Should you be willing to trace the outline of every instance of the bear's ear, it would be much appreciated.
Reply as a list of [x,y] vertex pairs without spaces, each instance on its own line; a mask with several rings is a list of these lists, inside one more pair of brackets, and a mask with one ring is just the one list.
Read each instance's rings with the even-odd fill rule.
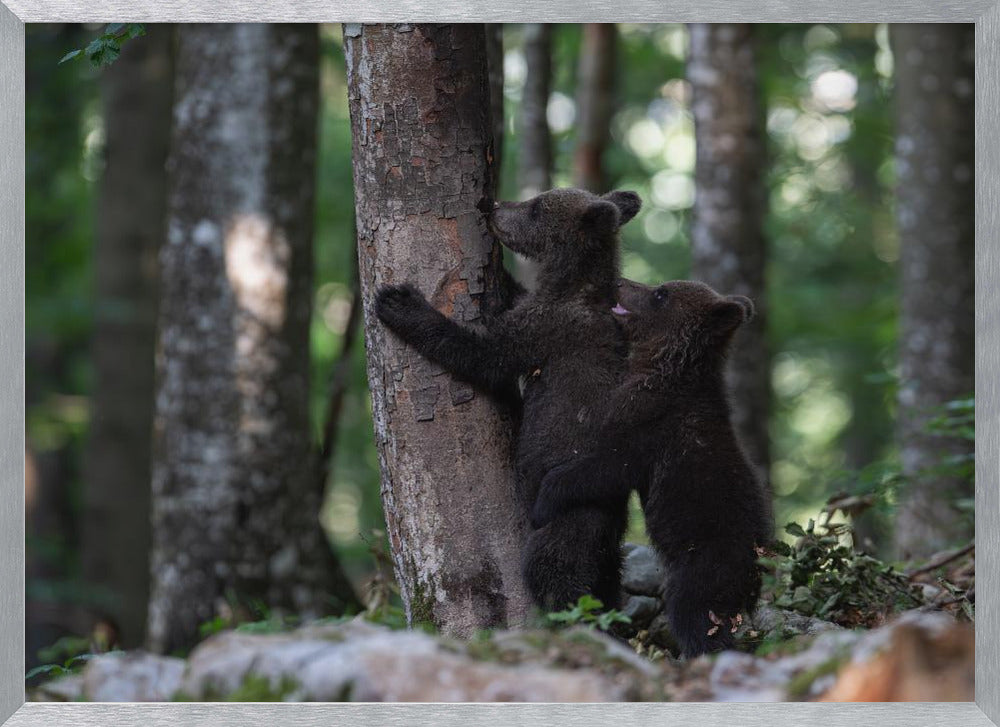
[[710,313],[710,318],[713,328],[720,333],[729,333],[750,320],[753,316],[753,304],[749,299],[743,296],[730,296],[715,304]]
[[642,202],[638,194],[632,191],[613,191],[603,195],[602,199],[612,202],[618,209],[620,213],[619,227],[623,226],[633,218],[641,208]]
[[601,200],[590,204],[583,213],[581,220],[581,225],[585,231],[601,235],[610,235],[617,231],[621,215],[617,206],[610,202]]
[[743,323],[751,322],[755,315],[755,308],[751,299],[745,296],[739,295],[731,295],[726,298],[727,301],[740,305],[743,309],[744,314]]

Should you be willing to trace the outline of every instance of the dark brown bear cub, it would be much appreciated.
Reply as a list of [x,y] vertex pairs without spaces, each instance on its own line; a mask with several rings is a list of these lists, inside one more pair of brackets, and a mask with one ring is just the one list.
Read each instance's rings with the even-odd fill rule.
[[[599,196],[580,190],[558,188],[521,203],[503,203],[494,210],[489,222],[500,243],[540,264],[536,289],[520,297],[511,309],[489,317],[480,330],[458,324],[433,308],[418,291],[408,286],[386,286],[378,292],[376,311],[381,321],[428,359],[499,398],[513,390],[521,392],[522,408],[515,461],[521,497],[528,511],[534,503],[543,475],[589,445],[603,400],[625,377],[626,341],[612,310],[616,302],[618,270],[618,229],[638,212],[641,200],[632,192],[618,191]],[[586,593],[598,597],[608,608],[615,606],[619,596],[621,558],[620,544],[627,522],[627,493],[616,501],[607,498],[599,505],[563,510],[528,536],[523,555],[524,578],[537,604],[547,609],[562,609]]]
[[615,314],[622,318],[630,344],[629,370],[625,381],[613,394],[600,429],[597,449],[554,468],[545,478],[532,515],[533,524],[540,526],[558,513],[585,505],[617,500],[633,487],[639,491],[649,536],[667,569],[663,603],[674,636],[686,657],[729,647],[742,614],[753,611],[760,591],[760,571],[756,563],[756,549],[772,539],[771,507],[768,496],[743,452],[732,427],[724,380],[725,356],[735,330],[754,315],[751,301],[741,296],[722,296],[700,282],[675,281],[653,288],[621,280]]

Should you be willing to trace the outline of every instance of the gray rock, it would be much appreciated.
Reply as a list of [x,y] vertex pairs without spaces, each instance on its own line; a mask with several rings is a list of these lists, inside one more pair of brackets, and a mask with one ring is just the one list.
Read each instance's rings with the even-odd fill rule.
[[658,599],[650,596],[632,595],[627,598],[623,607],[622,613],[630,617],[633,627],[638,628],[642,628],[648,625],[661,610],[661,604]]
[[679,653],[679,648],[670,628],[667,618],[664,614],[660,613],[653,619],[648,628],[649,636],[650,640],[656,645],[674,654]]
[[[799,638],[797,653],[763,657],[732,651],[682,664],[666,658],[651,662],[610,636],[584,626],[563,630],[511,630],[468,641],[435,636],[417,631],[394,631],[358,619],[345,623],[307,625],[295,631],[273,635],[231,631],[211,637],[196,648],[187,661],[138,653],[102,655],[91,660],[81,674],[34,689],[31,699],[84,699],[106,701],[168,701],[180,692],[191,699],[217,699],[234,693],[252,677],[263,680],[285,700],[432,701],[536,701],[557,702],[659,699],[730,701],[777,701],[815,698],[828,689],[844,666],[873,658],[892,645],[891,633],[901,625],[934,635],[954,626],[954,620],[944,613],[915,611],[904,614],[889,625],[870,632],[828,628],[821,623],[790,621],[818,635]],[[649,634],[667,649],[674,649],[664,615],[657,614],[648,627]],[[783,630],[791,618],[786,612],[764,608],[763,614]]]
[[738,633],[737,638],[751,630],[757,631],[761,637],[787,638],[799,635],[816,635],[829,631],[843,630],[841,626],[825,620],[774,607],[769,604],[761,603],[753,618],[745,622]]
[[622,586],[628,593],[652,596],[657,596],[660,592],[665,577],[665,573],[658,557],[652,549],[646,546],[637,546],[625,555],[623,571]]
[[232,693],[250,676],[266,678],[274,689],[284,685],[292,691],[284,697],[289,700],[414,701],[450,702],[475,701],[617,701],[629,697],[629,688],[591,669],[557,669],[530,663],[508,666],[469,657],[462,646],[416,631],[393,631],[358,620],[331,628],[307,628],[287,634],[263,635],[229,632],[209,639],[193,651],[183,683],[183,692],[194,698]]
[[[930,635],[940,634],[954,626],[954,618],[940,612],[922,612],[916,610],[903,613],[886,626],[870,631],[848,630],[814,619],[807,625],[814,631],[820,628],[820,633],[800,652],[775,659],[758,657],[734,651],[724,652],[717,657],[710,675],[710,685],[716,701],[783,701],[816,698],[835,684],[838,671],[848,664],[868,661],[890,646],[893,632],[902,626],[920,629]],[[772,608],[783,618],[787,612]]]
[[74,702],[83,698],[83,677],[79,674],[71,674],[43,683],[28,692],[27,701],[48,702]]
[[115,702],[148,702],[169,701],[181,686],[185,663],[182,659],[155,655],[140,651],[126,653],[114,652],[96,657],[89,662],[83,672],[83,694],[90,701]]
[[624,542],[621,546],[621,551],[623,556],[626,556],[636,548],[643,547],[638,544],[629,542]]

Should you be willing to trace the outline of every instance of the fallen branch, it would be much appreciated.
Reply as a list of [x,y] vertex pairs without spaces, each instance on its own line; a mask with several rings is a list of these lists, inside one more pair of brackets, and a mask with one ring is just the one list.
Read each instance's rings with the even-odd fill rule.
[[953,552],[940,554],[936,556],[919,568],[913,570],[906,573],[907,578],[912,579],[920,575],[930,572],[961,558],[974,550],[975,546],[973,542]]

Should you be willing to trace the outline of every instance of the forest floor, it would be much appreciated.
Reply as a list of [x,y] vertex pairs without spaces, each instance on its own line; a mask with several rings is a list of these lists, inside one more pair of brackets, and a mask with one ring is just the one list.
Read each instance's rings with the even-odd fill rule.
[[109,701],[544,701],[945,701],[974,699],[974,552],[970,546],[933,558],[922,567],[906,573],[845,547],[811,522],[793,548],[764,555],[771,568],[759,610],[737,630],[737,649],[686,661],[672,658],[673,644],[656,595],[663,576],[654,554],[646,547],[627,544],[623,584],[627,595],[621,611],[603,612],[585,597],[575,608],[548,616],[544,627],[482,632],[470,639],[455,639],[422,630],[392,628],[368,614],[313,622],[293,629],[267,622],[247,623],[208,637],[184,659],[134,652],[114,652],[92,657],[81,671],[29,690],[29,700]]

